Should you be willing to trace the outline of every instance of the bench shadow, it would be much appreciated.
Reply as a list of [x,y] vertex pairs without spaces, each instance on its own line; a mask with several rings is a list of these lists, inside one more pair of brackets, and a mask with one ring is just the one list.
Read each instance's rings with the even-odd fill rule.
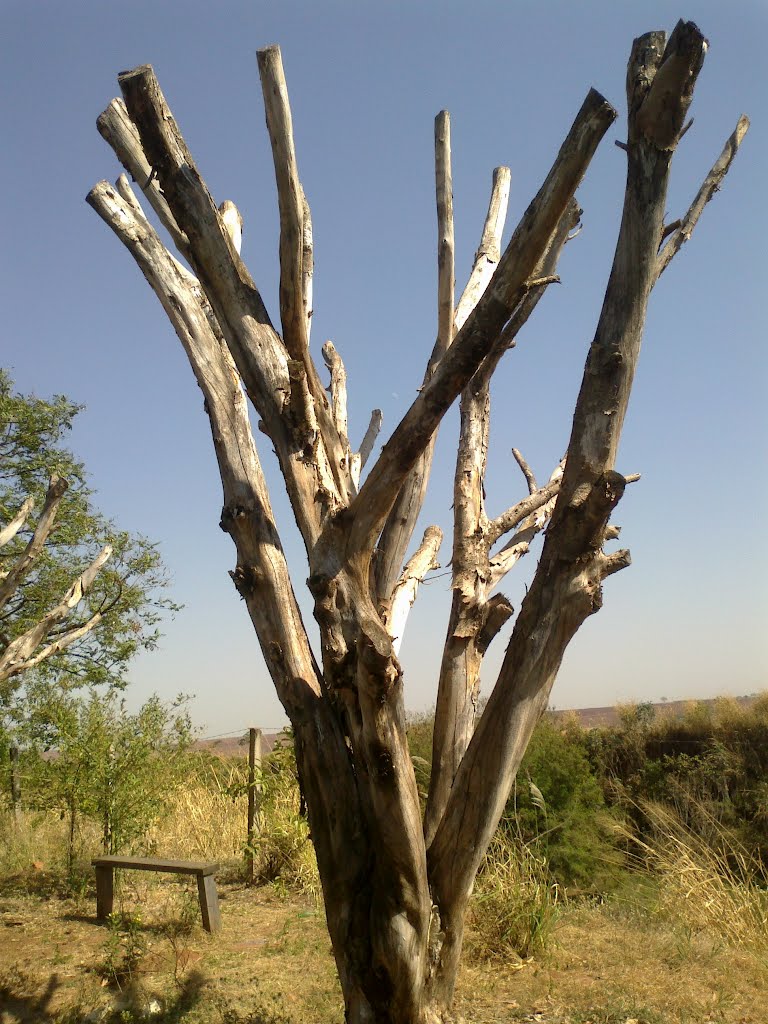
[[0,983],[0,1009],[3,1013],[1,1018],[4,1022],[7,1018],[10,1024],[38,1024],[48,1024],[55,1020],[51,1010],[51,1002],[55,993],[60,986],[58,975],[52,974],[42,994],[34,995],[14,991],[6,982]]
[[[39,995],[18,991],[6,982],[0,983],[0,1020],[5,1024],[54,1024],[62,1020],[62,1008],[52,1009],[51,1005],[54,995],[61,986],[57,973],[49,978],[43,993]],[[152,1014],[152,1020],[157,1024],[180,1024],[199,1002],[206,983],[206,977],[199,971],[190,971],[184,979],[177,984],[175,994],[163,1000],[161,1011]],[[132,1012],[132,1020],[137,1014],[139,1019],[146,1017],[147,995],[138,988],[133,991],[129,987],[119,1004],[99,1018],[101,1024],[121,1024],[126,1018],[126,1011]],[[94,1019],[94,1007],[82,1007],[65,1011],[67,1024],[90,1024]],[[259,1019],[254,1019],[248,1024],[260,1024]]]

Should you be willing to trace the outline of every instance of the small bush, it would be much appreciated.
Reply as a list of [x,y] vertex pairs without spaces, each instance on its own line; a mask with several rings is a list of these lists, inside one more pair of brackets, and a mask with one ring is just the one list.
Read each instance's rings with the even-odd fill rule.
[[610,829],[604,826],[608,814],[602,788],[588,758],[582,730],[567,721],[564,728],[548,715],[539,722],[520,768],[512,797],[507,806],[501,826],[512,838],[519,834],[527,845],[536,844],[546,859],[550,873],[561,886],[590,891],[604,891],[616,885],[618,858]]

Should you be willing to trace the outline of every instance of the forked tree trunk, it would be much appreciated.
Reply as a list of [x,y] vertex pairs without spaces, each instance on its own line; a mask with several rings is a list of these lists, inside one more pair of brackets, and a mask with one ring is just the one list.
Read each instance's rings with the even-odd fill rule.
[[[501,254],[500,248],[510,172],[499,168],[470,281],[455,306],[449,119],[443,112],[435,124],[438,223],[438,331],[419,395],[363,478],[381,419],[378,409],[357,452],[347,438],[346,377],[341,357],[330,342],[322,350],[331,381],[329,402],[309,351],[313,264],[310,209],[299,179],[287,92],[278,47],[259,52],[259,67],[277,180],[280,220],[280,333],[239,255],[242,223],[234,203],[213,201],[148,66],[118,76],[125,100],[114,100],[98,120],[99,130],[137,182],[193,274],[171,255],[146,217],[126,177],[96,185],[87,198],[133,256],[179,335],[205,399],[224,491],[221,523],[238,549],[233,579],[249,610],[268,669],[294,729],[297,760],[322,882],[328,925],[350,1024],[420,1024],[450,1020],[469,895],[534,727],[545,706],[566,646],[585,618],[600,609],[603,579],[629,564],[628,551],[603,551],[619,532],[608,520],[628,481],[613,466],[652,286],[685,240],[725,174],[748,125],[743,118],[684,218],[665,229],[663,215],[670,166],[707,46],[695,24],[680,22],[669,39],[657,31],[635,41],[628,68],[627,188],[616,255],[574,418],[567,455],[542,487],[517,451],[529,494],[493,518],[486,514],[483,498],[492,373],[555,275],[558,256],[579,220],[575,191],[616,111],[594,90],[589,93],[541,188]],[[447,409],[461,395],[461,427],[454,487],[453,603],[438,688],[432,781],[424,821],[407,744],[403,674],[397,653],[407,614],[425,574],[434,565],[442,533],[433,526],[402,570],[429,476],[434,436]],[[275,451],[305,546],[321,650],[313,652],[298,608],[248,419],[249,399]],[[475,711],[483,655],[514,610],[495,588],[548,523],[541,560],[517,618],[498,679],[477,726]]]

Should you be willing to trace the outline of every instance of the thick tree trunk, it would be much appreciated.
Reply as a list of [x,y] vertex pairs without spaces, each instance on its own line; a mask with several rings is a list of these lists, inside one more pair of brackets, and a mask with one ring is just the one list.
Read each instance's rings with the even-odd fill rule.
[[[309,351],[313,264],[311,214],[299,176],[281,57],[276,46],[260,53],[259,66],[276,175],[280,216],[280,335],[240,257],[241,218],[231,201],[215,205],[148,66],[120,75],[123,96],[99,117],[99,129],[134,178],[195,273],[190,273],[166,250],[123,175],[114,188],[102,181],[87,199],[127,247],[167,312],[203,393],[223,486],[222,526],[238,549],[233,580],[248,609],[275,687],[293,726],[297,761],[322,883],[328,926],[350,1024],[432,1024],[450,1019],[468,898],[531,733],[544,707],[568,642],[586,617],[600,608],[602,581],[629,563],[628,552],[603,553],[604,542],[618,533],[607,521],[627,482],[612,466],[637,358],[649,290],[689,233],[729,165],[747,125],[740,126],[677,231],[664,233],[662,221],[668,171],[707,44],[694,25],[680,22],[665,49],[663,33],[637,39],[629,65],[628,181],[622,226],[605,302],[586,368],[566,461],[541,488],[519,454],[531,493],[493,520],[486,517],[483,495],[492,373],[554,275],[558,255],[578,217],[574,193],[616,111],[598,94],[590,91],[541,189],[499,255],[509,172],[497,171],[486,225],[468,286],[453,310],[453,228],[448,117],[443,112],[436,122],[436,173],[438,208],[438,337],[420,392],[363,482],[359,479],[381,419],[377,412],[358,453],[347,437],[346,376],[341,357],[329,342],[322,351],[332,378],[328,402]],[[462,394],[462,425],[454,489],[453,602],[438,693],[433,775],[424,822],[406,738],[403,676],[397,653],[407,614],[424,574],[434,565],[441,531],[428,527],[421,545],[401,572],[429,473],[432,439],[448,407]],[[249,422],[246,395],[273,444],[306,551],[321,650],[314,656],[296,599]],[[551,518],[540,563],[518,616],[500,674],[476,730],[475,703],[484,651],[513,611],[503,595],[490,593]]]

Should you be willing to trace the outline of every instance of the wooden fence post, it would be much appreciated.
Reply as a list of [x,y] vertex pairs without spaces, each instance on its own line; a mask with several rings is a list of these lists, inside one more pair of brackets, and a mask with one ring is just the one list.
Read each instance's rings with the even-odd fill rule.
[[248,785],[248,802],[247,837],[248,845],[246,857],[246,871],[248,884],[253,884],[254,878],[254,856],[252,846],[255,828],[255,819],[258,806],[257,796],[256,769],[257,763],[260,770],[262,755],[262,734],[260,729],[249,728],[249,762]]
[[14,742],[9,746],[10,778],[10,782],[11,800],[16,826],[20,826],[22,817],[21,794],[21,790],[19,774],[19,748]]

